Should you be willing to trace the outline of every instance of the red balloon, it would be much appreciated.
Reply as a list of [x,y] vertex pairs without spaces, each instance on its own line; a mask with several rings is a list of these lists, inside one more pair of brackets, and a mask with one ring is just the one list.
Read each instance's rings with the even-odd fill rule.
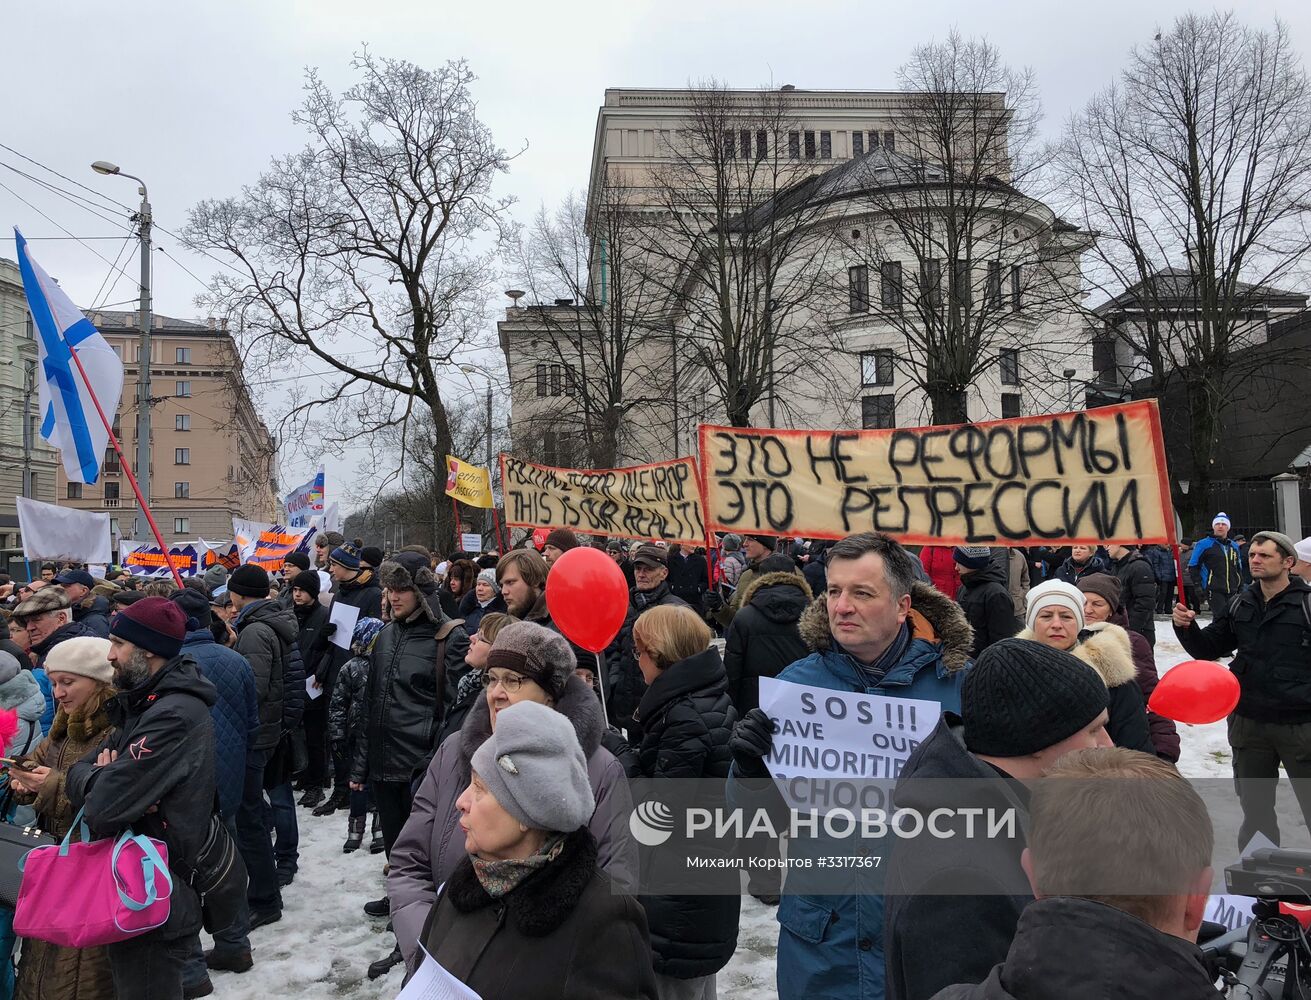
[[578,547],[565,552],[554,562],[548,576],[546,592],[547,605],[552,619],[563,635],[576,645],[595,653],[601,652],[612,642],[622,626],[627,613],[629,598],[626,579],[618,564],[602,550],[589,547]]
[[1241,694],[1239,681],[1226,667],[1213,661],[1189,660],[1174,666],[1160,680],[1149,700],[1148,707],[1151,711],[1176,721],[1191,724],[1209,724],[1225,719],[1237,705]]

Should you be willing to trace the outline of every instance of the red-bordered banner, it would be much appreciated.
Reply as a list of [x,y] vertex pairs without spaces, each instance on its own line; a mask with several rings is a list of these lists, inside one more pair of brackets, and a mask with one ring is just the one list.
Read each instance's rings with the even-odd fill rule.
[[531,463],[503,453],[500,457],[502,485],[507,524],[514,527],[567,528],[581,533],[702,545],[706,537],[698,467],[695,458],[686,458],[626,468],[593,470],[564,469]]
[[1153,399],[1076,412],[969,424],[869,431],[828,431],[700,426],[702,492],[709,530],[780,536],[836,539],[861,531],[881,531],[909,544],[1002,545],[1176,542],[1159,412]]

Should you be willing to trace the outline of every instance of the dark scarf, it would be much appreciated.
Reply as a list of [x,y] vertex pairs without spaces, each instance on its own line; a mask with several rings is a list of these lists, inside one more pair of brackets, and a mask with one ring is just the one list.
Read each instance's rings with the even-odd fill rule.
[[507,895],[531,875],[543,869],[558,857],[563,850],[566,834],[558,833],[549,837],[537,853],[521,859],[485,860],[471,854],[470,859],[476,879],[490,898],[496,899]]
[[879,683],[890,669],[898,663],[905,652],[912,637],[909,621],[905,621],[902,625],[897,635],[887,649],[872,663],[867,665],[856,661],[861,671],[874,684]]

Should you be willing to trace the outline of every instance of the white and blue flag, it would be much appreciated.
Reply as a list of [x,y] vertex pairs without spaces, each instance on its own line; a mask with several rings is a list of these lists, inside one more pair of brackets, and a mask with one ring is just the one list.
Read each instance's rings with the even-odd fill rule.
[[[98,331],[55,282],[31,256],[22,234],[15,228],[17,252],[25,293],[36,331],[39,349],[37,380],[41,420],[40,435],[60,451],[65,472],[70,481],[91,484],[98,480],[110,434],[96,411],[92,390],[108,420],[117,412],[123,384],[123,366],[119,358]],[[85,382],[72,357],[74,350],[86,374]]]

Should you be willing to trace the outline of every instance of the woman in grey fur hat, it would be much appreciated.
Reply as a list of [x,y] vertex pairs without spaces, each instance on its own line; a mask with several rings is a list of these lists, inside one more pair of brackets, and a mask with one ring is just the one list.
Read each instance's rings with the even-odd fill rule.
[[597,843],[599,867],[625,889],[636,884],[637,852],[627,825],[633,802],[622,766],[600,743],[605,724],[598,697],[574,673],[576,660],[567,639],[533,622],[513,622],[500,629],[486,660],[485,695],[474,702],[461,730],[443,741],[416,793],[410,817],[391,852],[388,885],[393,923],[406,960],[412,969],[419,956],[417,942],[436,898],[436,888],[451,877],[466,854],[457,801],[469,784],[473,754],[496,732],[499,713],[523,702],[535,702],[553,709],[571,723],[585,759],[588,781],[596,804],[586,825]]

